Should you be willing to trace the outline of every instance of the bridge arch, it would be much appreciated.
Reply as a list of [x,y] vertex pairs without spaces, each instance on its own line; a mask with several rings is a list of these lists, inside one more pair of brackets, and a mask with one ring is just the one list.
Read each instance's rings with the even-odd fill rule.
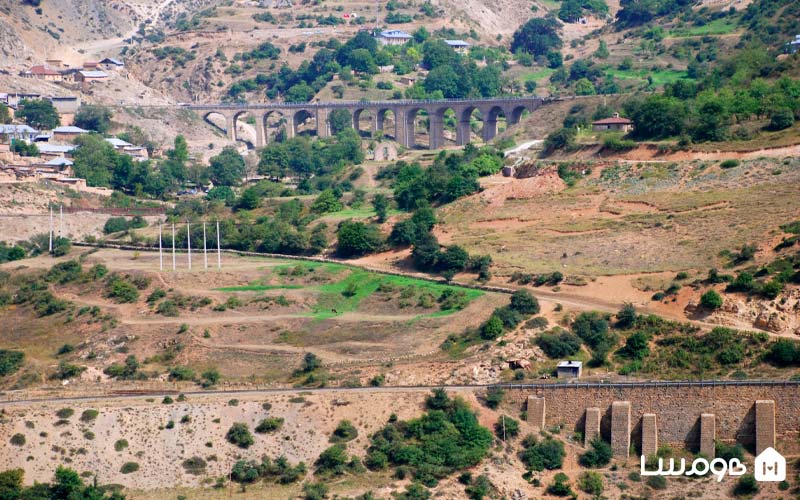
[[[313,112],[307,109],[299,109],[292,112],[291,125],[288,131],[287,131],[290,138],[298,135],[311,135],[316,136],[318,128],[317,117]],[[308,127],[308,122],[312,120],[315,122],[313,127]]]
[[287,128],[287,113],[283,110],[270,110],[263,114],[261,118],[261,126],[263,131],[264,145],[276,141],[281,141],[286,138],[288,133]]
[[482,114],[484,118],[482,130],[482,137],[485,143],[491,141],[498,133],[498,121],[507,122],[508,120],[508,111],[499,105],[494,105],[485,110],[485,113],[482,109]]
[[[259,131],[259,121],[255,114],[249,110],[242,110],[237,112],[233,116],[233,140],[240,142],[246,145],[248,149],[254,149],[263,145],[263,139]],[[242,117],[248,117],[245,119]]]
[[[432,148],[430,129],[431,127],[431,116],[432,112],[424,107],[420,106],[406,110],[403,124],[405,139],[404,145],[410,149],[420,147],[428,149]],[[421,125],[423,133],[428,139],[428,144],[418,144],[417,139],[417,125]]]
[[353,127],[360,136],[373,137],[378,128],[378,117],[375,109],[363,107],[355,109],[352,115],[353,123]]
[[397,140],[398,134],[398,116],[394,109],[390,108],[380,108],[375,112],[376,126],[376,131],[381,131],[383,136]]
[[202,116],[203,121],[225,134],[229,138],[231,138],[233,133],[233,118],[220,111],[212,111],[214,110],[205,112]]

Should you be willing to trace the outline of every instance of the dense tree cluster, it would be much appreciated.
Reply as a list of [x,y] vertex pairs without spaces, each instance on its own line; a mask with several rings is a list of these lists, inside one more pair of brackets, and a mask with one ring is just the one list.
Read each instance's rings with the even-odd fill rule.
[[59,466],[55,472],[53,483],[36,483],[31,486],[23,486],[24,473],[23,469],[14,469],[6,471],[0,473],[0,499],[9,500],[124,500],[125,496],[117,492],[113,488],[94,484],[86,485],[80,475],[72,469]]

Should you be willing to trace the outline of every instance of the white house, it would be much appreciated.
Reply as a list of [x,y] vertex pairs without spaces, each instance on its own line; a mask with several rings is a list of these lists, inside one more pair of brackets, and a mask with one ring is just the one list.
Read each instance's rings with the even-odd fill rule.
[[381,32],[377,37],[379,42],[384,45],[402,45],[412,39],[412,36],[406,32],[399,30],[387,30]]

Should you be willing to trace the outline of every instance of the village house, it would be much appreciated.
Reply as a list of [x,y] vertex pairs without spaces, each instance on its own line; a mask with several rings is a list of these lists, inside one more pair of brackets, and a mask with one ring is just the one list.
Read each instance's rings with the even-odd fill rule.
[[147,149],[143,147],[134,145],[116,137],[105,138],[105,141],[112,145],[116,151],[132,157],[136,161],[144,161],[149,159],[149,155]]
[[47,59],[45,62],[46,65],[57,70],[60,69],[68,67],[69,66],[65,64],[62,59]]
[[48,99],[50,100],[54,107],[62,117],[66,114],[75,114],[81,106],[81,100],[79,97],[71,96],[50,96]]
[[103,71],[97,70],[82,70],[75,73],[73,77],[75,82],[80,83],[88,83],[101,82],[107,80],[109,75]]
[[30,68],[29,70],[22,72],[20,76],[42,80],[59,82],[63,80],[62,74],[46,65],[37,65]]
[[52,140],[59,142],[66,143],[70,143],[76,138],[81,135],[89,132],[89,131],[76,126],[61,126],[56,128],[52,132]]
[[560,379],[569,379],[580,378],[582,373],[582,361],[568,360],[570,361],[562,361],[558,363],[557,368],[557,377]]
[[627,133],[633,129],[633,122],[629,119],[620,117],[619,113],[614,113],[613,117],[597,120],[592,122],[592,127],[593,131],[618,131]]
[[794,54],[798,52],[800,52],[800,34],[799,34],[797,35],[796,35],[794,40],[787,43],[786,44],[786,49],[789,54]]
[[468,51],[471,46],[471,44],[465,41],[461,40],[445,40],[445,43],[452,48],[458,53],[462,54]]
[[6,95],[6,99],[5,103],[10,107],[16,109],[19,105],[22,100],[34,100],[42,98],[40,94],[30,93],[9,93]]
[[99,62],[95,61],[85,61],[82,66],[84,70],[97,70],[99,65]]
[[65,158],[70,157],[72,153],[77,147],[73,145],[64,145],[45,143],[38,143],[37,147],[39,151],[39,157],[43,159]]
[[35,129],[27,125],[5,124],[0,124],[0,142],[9,145],[12,139],[22,140],[28,142],[32,142],[38,133]]
[[104,69],[102,70],[110,71],[122,69],[125,67],[124,63],[120,60],[113,58],[103,58],[99,63],[99,68]]
[[412,39],[411,35],[403,31],[399,30],[387,30],[383,31],[376,37],[381,44],[386,45],[402,45]]

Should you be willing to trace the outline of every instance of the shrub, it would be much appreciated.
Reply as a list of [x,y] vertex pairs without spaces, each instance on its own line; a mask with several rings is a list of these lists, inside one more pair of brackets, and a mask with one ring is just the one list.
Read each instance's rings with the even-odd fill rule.
[[733,159],[729,159],[725,160],[720,163],[720,167],[724,169],[728,169],[737,167],[741,163],[737,160]]
[[226,439],[232,444],[245,449],[249,448],[255,441],[246,423],[234,423],[227,432]]
[[502,439],[515,438],[519,433],[520,428],[519,426],[519,422],[510,417],[501,414],[494,426],[496,436]]
[[83,411],[81,416],[80,419],[82,422],[89,422],[93,421],[97,418],[99,414],[98,410],[92,409],[88,409],[84,411]]
[[349,458],[347,454],[345,446],[341,444],[337,444],[323,451],[315,462],[317,468],[316,472],[319,474],[323,474],[330,473],[336,475],[340,475],[344,473]]
[[354,439],[358,436],[358,431],[349,420],[343,420],[339,422],[331,438],[331,442],[346,442],[350,441]]
[[492,409],[496,408],[502,403],[504,395],[504,390],[500,387],[494,386],[488,388],[485,399],[486,406]]
[[278,430],[283,426],[284,420],[283,418],[275,417],[269,417],[271,418],[262,419],[255,429],[254,429],[256,433],[265,433],[274,432]]
[[574,495],[569,484],[569,478],[566,474],[562,473],[557,473],[554,477],[553,483],[550,484],[547,488],[547,493],[556,496],[570,496]]
[[794,123],[794,114],[792,109],[783,107],[785,108],[779,108],[771,112],[769,127],[772,130],[782,130],[791,127]]
[[587,451],[579,457],[579,462],[582,466],[590,468],[597,468],[606,466],[611,461],[612,455],[612,450],[610,444],[606,442],[599,436],[591,441],[591,449]]
[[3,349],[0,349],[0,377],[6,376],[15,373],[22,366],[24,359],[24,353],[20,351],[15,351]]
[[657,490],[663,490],[667,488],[667,479],[663,476],[649,476],[647,480],[646,479],[646,484],[650,487]]
[[137,301],[139,296],[139,292],[135,285],[126,279],[118,276],[112,276],[109,280],[107,286],[107,296],[115,302],[120,303],[132,303]]
[[503,324],[501,320],[497,315],[493,314],[486,323],[483,324],[480,330],[480,337],[487,340],[491,340],[495,339],[503,334]]
[[175,302],[171,300],[165,300],[159,304],[156,310],[157,313],[168,317],[175,317],[179,316],[179,312],[177,306]]
[[61,419],[67,419],[74,415],[74,409],[70,408],[62,408],[56,412],[56,416]]
[[635,323],[638,316],[636,312],[635,306],[630,302],[626,302],[618,312],[616,316],[617,320],[616,327],[624,329],[632,327]]
[[598,496],[604,491],[604,486],[602,476],[596,472],[588,471],[582,474],[579,479],[578,485],[581,490],[594,496]]
[[529,435],[523,440],[522,444],[525,449],[519,454],[519,458],[529,470],[538,471],[558,469],[562,467],[565,452],[563,443],[552,438],[548,437],[539,442],[535,435]]
[[15,446],[22,446],[26,444],[26,439],[24,435],[20,433],[15,433],[10,439],[10,443]]
[[559,333],[543,333],[536,339],[536,343],[544,352],[549,358],[562,358],[574,355],[580,350],[581,344],[581,339],[577,336],[564,330]]
[[303,500],[322,500],[327,498],[328,488],[324,483],[318,482],[316,483],[305,483],[303,486]]
[[518,290],[512,295],[510,305],[511,309],[522,314],[531,315],[538,314],[540,310],[540,306],[537,299],[526,290]]
[[183,366],[177,366],[170,369],[169,374],[169,380],[176,381],[188,381],[194,379],[195,373],[191,368]]
[[720,308],[723,304],[723,299],[717,291],[713,290],[709,290],[702,295],[700,299],[700,303],[703,308],[710,310],[715,310]]
[[627,151],[635,148],[638,145],[635,141],[627,139],[623,139],[620,137],[615,135],[605,138],[603,145],[604,148],[615,152]]
[[190,458],[183,461],[182,465],[185,470],[188,474],[195,475],[201,475],[205,473],[207,464],[203,458],[196,456]]
[[128,448],[129,444],[127,440],[125,439],[119,439],[121,440],[117,440],[114,444],[114,447],[115,451],[120,452],[127,448]]
[[129,474],[138,471],[140,468],[139,464],[135,462],[127,462],[122,465],[120,472],[123,474]]

